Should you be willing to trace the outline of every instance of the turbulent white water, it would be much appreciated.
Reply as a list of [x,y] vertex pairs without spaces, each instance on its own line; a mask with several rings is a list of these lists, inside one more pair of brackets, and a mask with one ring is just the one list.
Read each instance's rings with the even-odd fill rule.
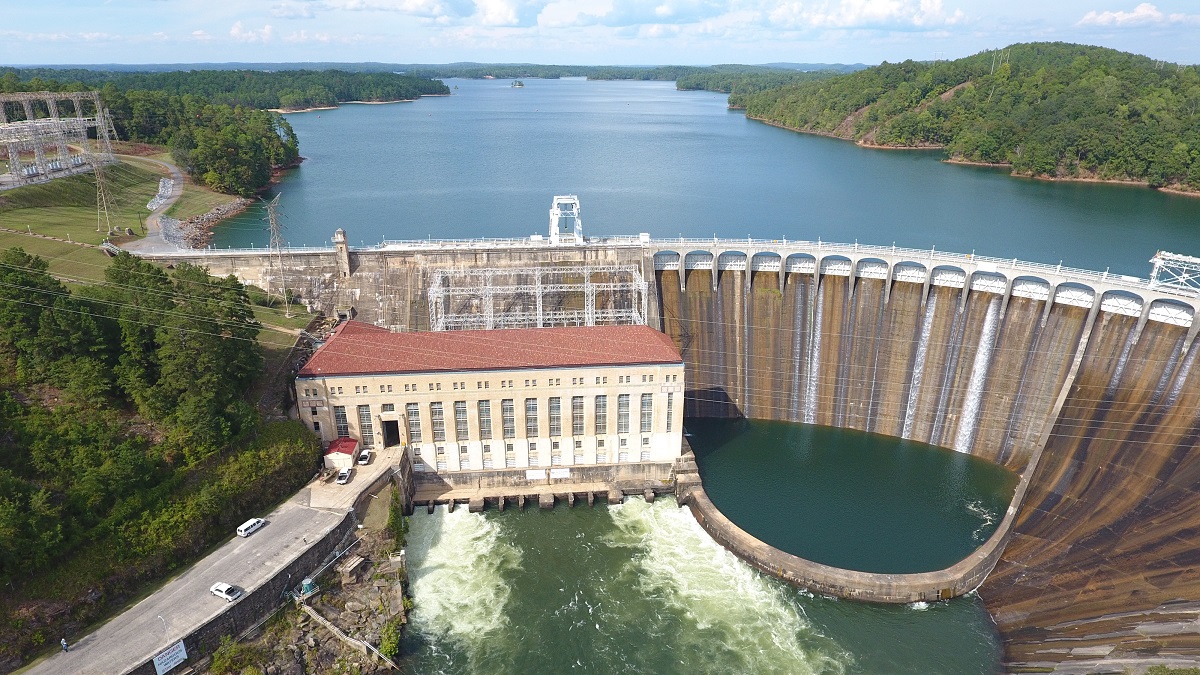
[[981,331],[980,341],[976,351],[968,384],[967,391],[953,447],[957,452],[970,452],[974,437],[985,384],[997,335],[1000,303],[1000,297],[993,297],[989,304]]
[[[635,568],[631,576],[644,596],[654,596],[693,626],[677,635],[675,649],[680,656],[680,672],[714,672],[719,663],[723,672],[760,673],[843,673],[852,665],[852,657],[831,640],[817,633],[797,603],[787,598],[785,588],[758,573],[713,541],[694,519],[689,510],[677,507],[672,499],[661,499],[652,504],[633,499],[609,510],[617,528],[610,543],[632,549],[629,565]],[[654,617],[638,617],[652,633],[656,627]]]
[[816,286],[816,299],[814,315],[810,329],[811,343],[808,359],[808,368],[806,386],[806,397],[803,422],[811,424],[815,422],[815,411],[816,413],[821,348],[823,303],[823,296],[818,282]]
[[498,524],[461,508],[450,514],[440,506],[433,515],[422,515],[412,519],[413,526],[409,536],[408,558],[411,586],[416,605],[411,617],[413,627],[433,642],[447,641],[467,655],[469,663],[480,664],[487,649],[508,626],[509,618],[505,610],[511,592],[503,577],[505,572],[520,566],[522,555],[519,549],[503,538]]
[[914,360],[908,398],[901,437],[907,439],[911,439],[914,424],[916,407],[919,396],[924,367],[931,333],[936,303],[936,294],[930,294],[926,303],[926,310],[923,317],[921,331]]
[[986,539],[986,535],[994,531],[990,526],[995,522],[997,515],[988,509],[977,499],[966,504],[966,509],[980,519],[980,524],[972,534],[972,539],[976,542],[981,543]]

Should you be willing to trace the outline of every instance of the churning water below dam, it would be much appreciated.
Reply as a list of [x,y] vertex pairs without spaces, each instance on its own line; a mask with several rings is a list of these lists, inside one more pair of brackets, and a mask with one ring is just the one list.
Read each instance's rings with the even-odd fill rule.
[[404,646],[408,673],[819,673],[960,674],[997,672],[1000,654],[991,621],[974,595],[932,605],[868,605],[815,596],[760,574],[715,543],[674,499],[662,498],[651,504],[635,497],[620,505],[470,514],[465,508],[413,516],[409,545],[409,567],[416,603]]
[[826,565],[868,572],[900,574],[933,571],[949,567],[969,555],[993,534],[1011,500],[1018,476],[1005,468],[982,459],[927,444],[850,429],[773,421],[697,419],[686,423],[706,493],[723,514],[753,536],[781,550]]

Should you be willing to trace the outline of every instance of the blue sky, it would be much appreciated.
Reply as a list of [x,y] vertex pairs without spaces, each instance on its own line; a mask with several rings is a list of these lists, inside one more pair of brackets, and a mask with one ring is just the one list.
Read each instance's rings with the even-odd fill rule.
[[1200,1],[1196,0],[913,0],[93,0],[0,0],[0,64],[354,61],[433,63],[464,61],[576,64],[686,64],[795,62],[877,63],[883,60],[954,58],[1021,41],[1065,41],[1107,46],[1173,62],[1200,64]]

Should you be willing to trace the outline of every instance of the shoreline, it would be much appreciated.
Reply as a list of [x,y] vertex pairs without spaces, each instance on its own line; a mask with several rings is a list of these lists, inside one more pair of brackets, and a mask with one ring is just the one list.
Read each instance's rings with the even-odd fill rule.
[[[329,110],[335,110],[344,105],[358,104],[361,105],[380,105],[396,103],[414,102],[418,99],[396,99],[398,100],[378,101],[344,101],[332,106],[319,106],[296,109],[274,108],[268,108],[267,111],[283,114],[287,114]],[[447,96],[447,94],[428,95],[429,96]],[[421,97],[428,96],[423,94]]]
[[[947,157],[940,161],[949,164],[995,168],[999,169],[1008,168],[1010,177],[1045,181],[1049,182],[1098,183],[1139,187],[1169,194],[1192,198],[1200,198],[1200,190],[1189,190],[1176,187],[1151,187],[1148,181],[1092,178],[1088,177],[1063,177],[1020,174],[1012,172],[1010,163],[995,163],[966,160]],[[799,133],[827,137],[850,142],[866,149],[896,151],[926,150],[944,149],[944,146],[889,146],[865,143],[827,132],[800,129],[746,114],[746,118],[771,126]]]

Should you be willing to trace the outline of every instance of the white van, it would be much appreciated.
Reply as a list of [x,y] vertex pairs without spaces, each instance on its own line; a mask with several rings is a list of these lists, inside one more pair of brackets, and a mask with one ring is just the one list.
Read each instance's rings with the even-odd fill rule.
[[265,525],[265,520],[261,518],[253,518],[240,525],[237,529],[237,535],[241,537],[247,537],[251,534]]

